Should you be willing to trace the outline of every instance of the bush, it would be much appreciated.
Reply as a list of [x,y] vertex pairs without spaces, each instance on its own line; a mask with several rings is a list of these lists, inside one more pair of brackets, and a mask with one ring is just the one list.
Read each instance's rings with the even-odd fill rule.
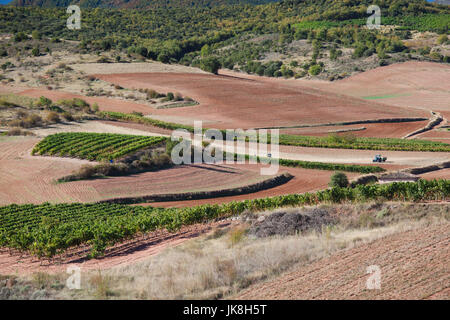
[[201,59],[200,64],[200,68],[205,71],[208,72],[215,74],[217,74],[219,69],[220,69],[221,65],[218,59],[213,57],[211,57],[209,58]]
[[59,117],[58,113],[52,111],[48,113],[46,117],[46,121],[52,123],[57,123],[61,121],[60,117]]
[[52,104],[52,100],[47,98],[43,96],[42,95],[36,103],[36,106],[43,107],[50,107]]
[[40,51],[38,47],[34,47],[36,48],[33,48],[31,53],[32,53],[33,56],[38,56],[40,55]]
[[174,100],[174,94],[172,92],[168,92],[167,95],[167,100],[170,101]]
[[84,164],[80,169],[77,174],[81,179],[88,179],[93,177],[97,172],[95,166],[87,164]]
[[349,182],[347,177],[344,173],[340,172],[335,172],[331,177],[331,179],[329,185],[331,187],[339,187],[343,188],[348,186]]
[[39,40],[41,39],[41,35],[38,30],[34,30],[32,33],[32,36],[33,40]]
[[448,38],[446,34],[442,34],[444,35],[440,35],[437,40],[437,43],[441,45],[444,44],[448,43],[449,42]]
[[64,112],[62,115],[63,118],[67,121],[74,121],[74,119],[71,113],[67,112]]
[[318,65],[314,65],[309,68],[309,73],[314,76],[315,76],[321,73],[321,71],[322,71],[320,66]]

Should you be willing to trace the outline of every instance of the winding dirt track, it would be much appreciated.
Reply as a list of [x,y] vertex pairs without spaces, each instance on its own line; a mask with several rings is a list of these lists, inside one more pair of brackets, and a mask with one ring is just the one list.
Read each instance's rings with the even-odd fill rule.
[[[249,288],[234,298],[241,299],[386,299],[450,299],[450,222],[439,226],[422,227],[421,229],[395,234],[370,243],[337,253],[308,265],[299,268],[262,284],[256,285]],[[381,269],[381,290],[370,290],[366,289],[367,276],[366,267],[377,264]]]

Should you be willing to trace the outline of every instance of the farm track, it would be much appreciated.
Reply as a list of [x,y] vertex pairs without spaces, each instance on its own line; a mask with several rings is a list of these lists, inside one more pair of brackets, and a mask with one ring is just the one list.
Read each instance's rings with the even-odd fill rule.
[[[450,260],[450,224],[446,223],[441,225],[422,227],[418,230],[402,232],[334,254],[305,266],[300,267],[268,281],[251,287],[234,297],[238,299],[448,299],[450,284],[449,268]],[[381,290],[366,290],[366,284],[367,277],[366,268],[371,265],[378,265],[381,269]]]

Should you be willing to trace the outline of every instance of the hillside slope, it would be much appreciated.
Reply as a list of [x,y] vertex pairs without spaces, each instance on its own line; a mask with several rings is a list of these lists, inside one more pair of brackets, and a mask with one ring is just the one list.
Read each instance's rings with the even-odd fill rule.
[[276,2],[279,0],[168,0],[154,0],[150,1],[140,0],[78,0],[74,1],[70,0],[13,0],[10,5],[19,6],[28,6],[51,7],[66,7],[72,4],[80,5],[80,7],[101,8],[148,8],[195,7],[210,7],[223,5],[246,4],[262,4],[272,2]]
[[[423,227],[418,230],[403,232],[348,250],[343,251],[309,265],[301,267],[294,271],[283,275],[265,283],[251,287],[237,297],[239,299],[406,299],[448,299],[450,292],[450,278],[448,274],[448,266],[450,262],[450,252],[448,248],[450,241],[449,223],[443,225]],[[366,289],[367,276],[366,267],[377,264],[381,270],[381,290],[370,290]]]

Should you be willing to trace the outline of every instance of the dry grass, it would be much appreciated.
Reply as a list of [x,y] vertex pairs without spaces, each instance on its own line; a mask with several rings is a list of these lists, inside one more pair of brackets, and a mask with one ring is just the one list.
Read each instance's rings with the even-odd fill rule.
[[[417,229],[426,225],[443,223],[449,218],[444,215],[434,215],[425,219],[408,219],[383,227],[350,229],[343,225],[325,226],[321,232],[313,231],[306,234],[285,237],[277,236],[265,238],[256,238],[246,235],[246,229],[241,226],[230,229],[225,232],[214,232],[210,235],[167,250],[156,256],[135,264],[111,269],[103,272],[110,280],[109,290],[122,299],[219,299],[231,296],[255,283],[274,277],[285,271],[327,256],[339,250],[350,248],[400,232]],[[103,297],[111,298],[111,295],[102,294]]]
[[[342,250],[348,249],[398,233],[422,229],[429,226],[447,224],[450,219],[450,204],[437,204],[389,203],[369,203],[356,205],[320,206],[332,215],[338,215],[339,221],[333,224],[323,224],[321,228],[314,228],[289,236],[274,236],[258,238],[249,231],[249,226],[256,221],[265,221],[260,217],[274,213],[267,212],[255,214],[249,213],[243,216],[240,223],[229,228],[213,230],[210,234],[165,250],[161,253],[136,263],[101,271],[88,271],[82,274],[82,290],[73,290],[63,289],[52,296],[53,298],[74,299],[212,299],[230,298],[255,283],[274,278],[283,272],[303,266]],[[36,288],[48,288],[55,279],[44,274],[37,274],[32,280]],[[286,211],[304,213],[312,208],[291,208]],[[64,283],[63,277],[68,275],[60,275],[58,283]]]

